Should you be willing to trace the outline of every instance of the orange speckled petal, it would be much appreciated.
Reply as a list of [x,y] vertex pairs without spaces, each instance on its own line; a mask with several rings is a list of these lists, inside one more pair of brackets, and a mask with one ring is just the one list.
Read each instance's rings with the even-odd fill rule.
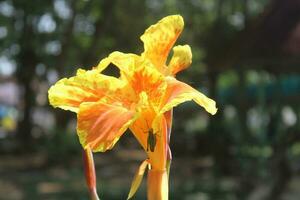
[[174,75],[180,71],[181,71],[187,68],[192,62],[192,54],[191,49],[189,45],[183,45],[185,46],[178,45],[173,48],[173,55],[169,64],[169,74]]
[[155,66],[158,70],[162,72],[164,66],[170,50],[176,41],[178,37],[183,30],[184,24],[183,18],[179,15],[172,15],[166,17],[162,19],[156,24],[149,27],[141,37],[144,44],[144,51],[142,56],[148,58]]
[[195,102],[201,106],[208,112],[211,114],[215,114],[217,111],[216,105],[215,101],[207,97],[190,86],[189,85],[179,81],[174,78],[170,77],[166,78],[168,85],[162,105],[161,112],[163,113],[180,104],[186,101],[194,100]]
[[69,78],[64,78],[60,80],[54,85],[49,89],[48,93],[49,101],[52,106],[57,107],[75,112],[78,112],[79,107],[82,102],[96,102],[104,96],[109,92],[112,92],[118,88],[122,87],[124,85],[123,81],[113,77],[107,76],[101,74],[96,70],[89,70],[87,71],[80,69],[77,72],[76,76]]
[[153,103],[157,101],[160,101],[161,95],[161,93],[165,90],[166,86],[166,82],[165,82],[163,74],[162,74],[154,68],[152,64],[147,62],[143,62],[134,70],[131,77],[130,78],[129,82],[132,87],[137,94],[139,94],[142,92],[146,92],[149,97],[150,101]]
[[128,127],[134,120],[134,116],[135,112],[127,109],[118,104],[109,104],[102,102],[96,102],[92,103],[86,102],[88,103],[81,103],[78,114],[77,132],[81,143],[84,148],[90,147],[94,152],[100,151],[103,152],[109,149],[111,149]]

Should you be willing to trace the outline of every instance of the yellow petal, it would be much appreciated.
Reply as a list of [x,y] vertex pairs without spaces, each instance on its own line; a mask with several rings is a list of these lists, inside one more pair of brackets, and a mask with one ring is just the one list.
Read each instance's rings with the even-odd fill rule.
[[211,114],[215,114],[217,111],[216,105],[215,101],[207,97],[190,86],[189,85],[179,81],[174,78],[169,77],[167,78],[166,78],[168,85],[162,105],[161,113],[163,113],[167,111],[181,103],[185,102],[186,101],[193,100]]
[[122,81],[116,78],[100,74],[97,70],[91,70],[87,71],[80,69],[77,71],[77,75],[68,79],[64,78],[60,80],[54,85],[49,89],[48,93],[49,101],[52,106],[57,107],[75,112],[78,112],[79,105],[83,102],[95,102],[102,98],[103,96],[107,95],[108,92],[112,92],[124,85]]
[[133,179],[131,186],[130,191],[128,195],[127,200],[133,197],[136,192],[138,189],[142,180],[144,174],[147,167],[149,163],[148,160],[144,160],[146,161],[143,161],[141,165],[139,167]]
[[182,70],[183,70],[189,66],[192,62],[192,54],[191,49],[189,45],[183,45],[185,46],[178,45],[173,48],[173,55],[169,64],[169,71],[171,75],[177,75],[175,74]]
[[128,127],[134,120],[134,112],[129,110],[117,103],[109,104],[102,102],[85,102],[80,105],[79,111],[77,117],[78,117],[77,128],[77,132],[81,143],[84,148],[90,147],[94,152],[99,151],[103,152],[109,149],[111,149]]
[[166,17],[162,19],[156,24],[149,27],[141,37],[144,44],[144,51],[142,56],[149,59],[155,66],[158,70],[162,72],[164,66],[170,50],[176,41],[183,29],[184,23],[183,18],[179,15],[172,15]]
[[98,65],[97,66],[97,71],[98,69],[101,73],[105,68],[107,68],[111,62],[113,64],[120,69],[121,75],[123,74],[121,73],[129,73],[135,68],[136,62],[139,58],[139,56],[134,54],[128,54],[116,51],[112,53],[107,57],[100,61]]

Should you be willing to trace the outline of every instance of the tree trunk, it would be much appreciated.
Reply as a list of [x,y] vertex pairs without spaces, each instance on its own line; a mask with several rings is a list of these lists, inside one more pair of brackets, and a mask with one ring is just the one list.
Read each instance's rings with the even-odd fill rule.
[[32,145],[32,137],[31,132],[33,127],[32,116],[32,110],[35,104],[35,95],[34,91],[32,87],[32,81],[34,77],[35,71],[35,67],[38,63],[36,54],[35,54],[33,45],[32,38],[34,38],[33,33],[32,26],[26,22],[27,17],[25,15],[24,20],[24,27],[22,36],[20,38],[19,43],[21,48],[20,53],[18,59],[19,63],[16,74],[17,79],[21,90],[21,94],[20,107],[21,112],[18,123],[17,132],[17,136],[20,147],[22,151],[26,151],[31,149]]

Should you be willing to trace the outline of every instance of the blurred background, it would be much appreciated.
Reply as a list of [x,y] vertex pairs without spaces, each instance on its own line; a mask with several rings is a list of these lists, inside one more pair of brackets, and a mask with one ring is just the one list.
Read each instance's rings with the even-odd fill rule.
[[[74,113],[54,109],[48,105],[47,92],[49,87],[61,78],[73,76],[78,67],[89,69],[114,50],[136,53],[142,52],[143,46],[139,38],[147,27],[170,14],[181,14],[185,20],[185,28],[177,44],[190,44],[193,52],[193,65],[176,77],[190,84],[216,100],[219,110],[215,116],[210,116],[193,102],[186,103],[176,108],[171,143],[174,158],[172,164],[170,186],[170,200],[298,200],[300,195],[300,34],[300,0],[133,0],[129,1],[117,0],[55,0],[51,1],[23,0],[0,0],[0,196],[0,200],[39,199],[88,199],[88,195],[83,172],[81,147],[76,134],[76,117]],[[102,199],[125,199],[135,171],[145,155],[131,134],[127,132],[111,152],[95,154],[98,183],[98,191]],[[134,199],[146,199],[145,182]]]

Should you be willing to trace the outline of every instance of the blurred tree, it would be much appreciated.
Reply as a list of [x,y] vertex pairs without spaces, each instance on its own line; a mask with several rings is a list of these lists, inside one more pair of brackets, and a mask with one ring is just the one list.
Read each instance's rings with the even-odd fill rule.
[[13,21],[15,23],[14,30],[12,30],[14,38],[20,48],[20,52],[16,55],[17,65],[16,75],[21,91],[21,110],[18,125],[17,132],[17,136],[19,139],[21,149],[27,149],[29,150],[32,146],[32,137],[31,132],[33,127],[32,118],[33,109],[35,105],[35,101],[34,82],[36,65],[40,62],[40,58],[38,52],[41,48],[38,39],[38,28],[34,22],[36,20],[38,20],[38,15],[40,15],[42,10],[43,10],[49,6],[47,3],[40,5],[33,3],[35,2],[30,3],[22,1],[13,1],[13,6],[14,10]]

